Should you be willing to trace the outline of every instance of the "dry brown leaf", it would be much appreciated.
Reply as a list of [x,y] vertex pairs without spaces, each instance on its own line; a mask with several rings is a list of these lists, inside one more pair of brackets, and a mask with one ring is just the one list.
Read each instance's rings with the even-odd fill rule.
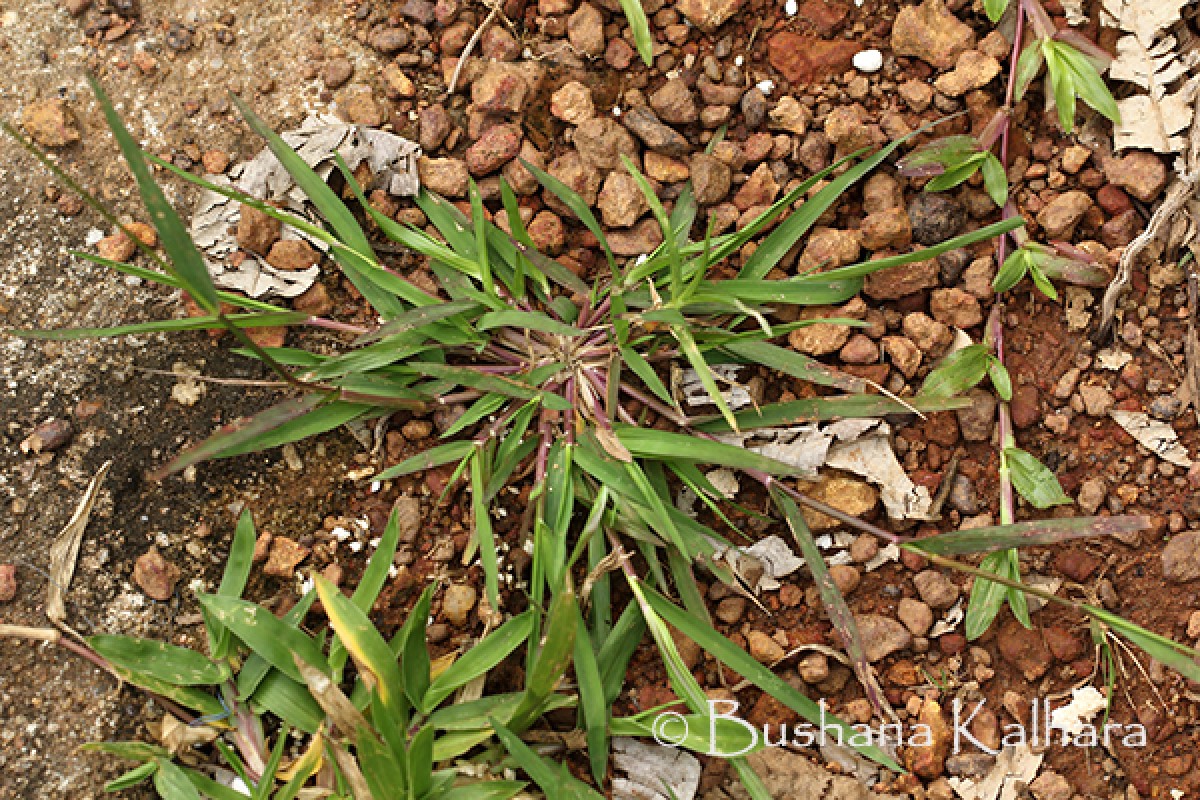
[[1149,94],[1132,96],[1117,102],[1123,123],[1114,131],[1114,146],[1118,149],[1134,148],[1151,150],[1161,153],[1179,153],[1186,147],[1188,139],[1186,133],[1192,123],[1196,93],[1200,85],[1200,78],[1192,77],[1176,92],[1156,98]]
[[173,755],[177,755],[198,745],[208,745],[218,737],[220,732],[215,728],[208,725],[190,725],[183,722],[171,714],[166,714],[162,719],[158,729],[158,734],[160,741]]
[[1117,44],[1117,56],[1110,68],[1110,77],[1137,84],[1158,97],[1166,93],[1166,87],[1188,74],[1188,64],[1176,54],[1177,39],[1171,35],[1165,36],[1152,46],[1145,46],[1135,35],[1121,37]]
[[1102,21],[1106,26],[1118,28],[1133,34],[1142,42],[1145,47],[1150,47],[1160,32],[1165,30],[1180,20],[1182,8],[1188,0],[1102,0]]
[[1192,124],[1197,79],[1187,77],[1199,58],[1196,52],[1180,53],[1179,40],[1168,31],[1179,19],[1184,0],[1104,0],[1105,23],[1126,32],[1117,42],[1116,57],[1110,67],[1110,78],[1136,84],[1146,92],[1118,101],[1121,122],[1115,126],[1114,145],[1117,149],[1136,148],[1165,153],[1181,152],[1187,145],[1187,137],[1183,134]]
[[1089,20],[1084,8],[1085,0],[1062,0],[1061,4],[1068,24],[1073,27],[1083,25]]
[[113,462],[106,461],[92,479],[72,516],[50,549],[50,574],[46,610],[46,616],[56,625],[63,626],[66,618],[64,598],[73,576],[83,535],[100,488]]
[[333,681],[320,670],[307,664],[298,656],[294,656],[294,661],[312,696],[329,717],[335,727],[349,738],[356,737],[360,728],[371,729],[367,721],[350,700]]

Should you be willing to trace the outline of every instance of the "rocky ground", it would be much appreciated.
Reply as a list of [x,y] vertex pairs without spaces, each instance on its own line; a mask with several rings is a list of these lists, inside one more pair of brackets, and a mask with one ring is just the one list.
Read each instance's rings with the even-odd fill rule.
[[[1001,101],[1009,43],[969,3],[927,0],[919,5],[806,0],[792,17],[782,4],[757,0],[645,2],[657,38],[653,68],[641,65],[616,1],[512,0],[494,7],[455,0],[347,3],[129,3],[43,0],[0,14],[0,52],[18,66],[1,87],[9,114],[132,220],[142,219],[81,76],[96,71],[143,140],[181,166],[219,173],[260,148],[231,116],[226,90],[238,91],[273,124],[287,129],[308,109],[331,108],[354,123],[387,128],[420,142],[423,185],[461,202],[473,176],[500,226],[499,175],[518,191],[522,218],[540,249],[588,277],[602,268],[595,240],[515,159],[540,165],[594,205],[615,253],[631,257],[656,247],[662,236],[619,156],[636,161],[669,205],[690,180],[717,233],[741,227],[798,182],[857,149],[877,146],[959,111],[940,131],[979,131]],[[236,510],[249,505],[265,535],[255,593],[283,608],[293,600],[297,573],[312,568],[352,585],[366,553],[336,543],[376,537],[397,498],[405,513],[398,575],[386,591],[385,624],[402,617],[417,588],[433,574],[453,581],[436,603],[430,641],[446,649],[483,626],[474,611],[480,574],[457,566],[469,530],[462,505],[432,503],[451,475],[440,469],[369,492],[347,482],[369,459],[347,434],[154,485],[142,473],[216,424],[266,403],[269,396],[144,371],[194,368],[215,375],[261,377],[202,335],[58,346],[5,341],[0,528],[0,561],[16,565],[16,598],[0,608],[4,621],[38,624],[48,546],[92,473],[109,457],[116,461],[82,556],[71,612],[81,630],[151,631],[187,644],[199,632],[188,586],[216,575]],[[1097,292],[1068,286],[1057,303],[1018,286],[1004,314],[1017,441],[1053,469],[1074,503],[1055,514],[1144,513],[1156,526],[1140,536],[1029,552],[1022,570],[1179,640],[1200,638],[1200,547],[1197,472],[1160,460],[1119,429],[1110,410],[1144,411],[1172,424],[1191,453],[1200,439],[1195,418],[1180,395],[1189,308],[1183,271],[1164,258],[1136,272],[1113,346],[1100,351],[1086,336],[1097,315]],[[1027,721],[1031,699],[1060,693],[1092,676],[1095,656],[1085,621],[1057,609],[1042,610],[1030,632],[1002,614],[995,631],[969,645],[958,629],[933,637],[930,627],[969,592],[968,583],[910,556],[868,572],[877,544],[859,537],[834,575],[864,628],[888,698],[906,720],[943,720],[951,699],[988,700],[972,731],[988,743],[1008,721]],[[65,253],[88,243],[113,254],[129,247],[7,142],[1,148],[0,321],[7,327],[101,325],[184,313],[177,297],[94,268]],[[792,332],[790,346],[903,395],[912,393],[962,329],[978,341],[993,298],[994,248],[985,244],[870,276],[863,294],[840,308],[809,309],[802,316],[860,319],[865,328],[815,325]],[[1019,107],[1008,180],[1034,238],[1070,242],[1110,269],[1143,225],[1170,178],[1167,161],[1148,153],[1113,154],[1103,121],[1082,116],[1078,134],[1064,137],[1043,114],[1039,88]],[[91,797],[115,767],[73,752],[82,740],[140,733],[146,701],[69,657],[25,644],[0,642],[7,669],[0,679],[0,765],[19,778],[0,797]],[[1113,720],[1147,725],[1148,748],[1051,749],[1032,793],[1041,800],[1198,793],[1195,689],[1149,661],[1121,678]],[[995,221],[999,212],[977,181],[936,196],[885,168],[847,196],[776,269],[775,276],[907,251]],[[994,395],[977,389],[971,408],[901,425],[893,446],[911,477],[932,491],[951,481],[938,530],[993,524],[997,513]],[[717,584],[706,588],[720,629],[766,664],[804,645],[836,643],[811,586],[802,579],[762,598],[769,615]],[[871,716],[848,668],[815,651],[778,667],[785,677],[854,722]],[[914,775],[880,787],[932,797],[951,797],[948,779],[986,772],[988,757],[948,758],[939,746],[910,756]],[[847,512],[885,522],[876,489],[852,476],[831,474],[808,490]],[[349,321],[366,312],[352,291],[329,268],[296,305]],[[394,418],[379,455],[390,464],[425,446],[452,418]],[[648,649],[636,658],[619,712],[671,700],[657,657]],[[239,243],[281,269],[308,266],[313,257],[246,225]],[[788,710],[752,689],[737,694],[752,723],[795,721]],[[705,653],[683,644],[700,684],[720,693],[732,682]],[[411,203],[374,191],[371,202],[390,216],[421,226],[426,221]],[[707,762],[701,791],[714,800],[733,794],[723,761]],[[812,386],[759,374],[768,400],[812,395]],[[432,280],[417,258],[396,253],[392,265],[422,286]],[[514,591],[504,607],[515,612],[526,602]],[[516,535],[502,518],[496,534]]]

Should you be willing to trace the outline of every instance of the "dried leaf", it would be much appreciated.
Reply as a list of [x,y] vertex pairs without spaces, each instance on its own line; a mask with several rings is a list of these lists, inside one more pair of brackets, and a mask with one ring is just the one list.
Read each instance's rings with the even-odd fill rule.
[[55,541],[50,551],[50,576],[46,609],[46,616],[56,625],[64,625],[66,618],[64,598],[73,576],[83,535],[100,488],[113,462],[106,461],[92,479],[72,516]]
[[220,733],[217,729],[207,725],[187,725],[171,714],[167,714],[162,718],[159,730],[159,737],[164,747],[175,756],[197,745],[205,745],[214,741]]
[[1149,95],[1135,95],[1117,102],[1123,123],[1114,131],[1114,144],[1117,149],[1130,148],[1146,149],[1162,153],[1175,153],[1185,149],[1188,140],[1184,133],[1192,123],[1194,102],[1200,83],[1200,78],[1194,77],[1187,81],[1179,91],[1156,99]]
[[362,714],[341,690],[322,670],[311,666],[298,656],[294,656],[294,662],[310,693],[329,717],[336,729],[346,736],[351,737],[355,736],[360,728],[371,728]]
[[1133,95],[1118,102],[1121,122],[1115,126],[1114,145],[1117,149],[1130,148],[1150,149],[1164,154],[1183,151],[1187,137],[1179,135],[1191,125],[1198,79],[1187,77],[1200,57],[1196,52],[1180,53],[1178,39],[1166,31],[1179,21],[1184,0],[1104,0],[1102,18],[1106,25],[1128,32],[1116,42],[1117,55],[1110,67],[1110,77],[1132,83],[1145,90],[1145,94]]
[[1166,36],[1150,47],[1144,46],[1136,36],[1129,35],[1117,41],[1117,57],[1110,67],[1110,77],[1133,83],[1160,96],[1164,87],[1187,75],[1187,67],[1174,51],[1178,40],[1173,36]]
[[752,557],[763,566],[756,590],[774,590],[780,588],[779,580],[805,565],[805,561],[794,553],[783,539],[776,535],[771,535],[760,540],[748,548],[739,548],[744,555]]
[[1108,707],[1108,699],[1092,685],[1072,689],[1072,700],[1066,705],[1051,712],[1048,728],[1061,730],[1073,737],[1078,736],[1090,723],[1093,717]]
[[943,617],[935,622],[929,633],[929,638],[936,638],[948,633],[955,631],[963,621],[965,617],[962,599],[960,598],[953,607],[948,610]]
[[1095,362],[1098,367],[1110,371],[1116,371],[1120,370],[1128,363],[1133,360],[1133,356],[1128,352],[1116,346],[1099,351],[1096,356]]
[[702,766],[694,756],[682,749],[646,743],[633,738],[615,737],[612,741],[614,776],[612,784],[613,800],[693,800],[698,790]]
[[1087,23],[1088,17],[1084,9],[1084,0],[1062,0],[1061,4],[1067,21],[1070,26],[1079,26]]
[[[416,162],[421,153],[418,144],[388,132],[343,123],[332,117],[314,115],[305,119],[299,128],[281,136],[322,179],[327,179],[335,168],[334,156],[339,153],[352,170],[366,162],[377,186],[395,196],[414,196],[420,191]],[[242,205],[214,191],[204,191],[198,200],[190,231],[197,245],[204,251],[211,275],[219,286],[259,297],[269,293],[289,298],[298,296],[312,286],[321,270],[317,265],[304,270],[279,270],[249,252],[235,267],[228,259],[238,248],[235,233]],[[208,176],[209,182],[231,188],[262,200],[271,201],[309,221],[318,223],[318,216],[283,165],[266,147],[253,159],[230,170],[233,181],[223,176]],[[328,246],[287,225],[282,231],[282,239],[302,239],[323,252]]]
[[1026,743],[1015,746],[1007,746],[1001,752],[988,774],[977,781],[970,778],[951,777],[947,780],[962,800],[1015,800],[1023,795],[1025,788],[1036,776],[1045,754],[1035,753]]
[[1115,27],[1134,34],[1149,48],[1157,34],[1180,20],[1182,8],[1188,0],[1102,0],[1102,23],[1109,27]]
[[1127,433],[1148,449],[1164,460],[1184,468],[1190,467],[1193,462],[1187,450],[1178,440],[1178,436],[1172,427],[1167,423],[1151,419],[1146,413],[1114,410],[1109,414]]
[[854,473],[879,486],[881,498],[890,517],[894,519],[928,519],[933,500],[927,488],[914,484],[897,459],[891,445],[890,428],[883,420],[866,418],[841,420],[823,425],[806,425],[759,429],[751,432],[718,434],[715,438],[725,443],[737,445],[797,468],[802,476],[812,479],[819,477],[818,468],[825,465]]
[[925,520],[930,518],[932,496],[926,487],[915,484],[903,469],[893,450],[887,425],[880,422],[880,431],[877,435],[866,436],[850,442],[839,442],[831,446],[825,463],[834,468],[852,472],[863,477],[880,488],[880,497],[889,516],[893,519],[906,519]]

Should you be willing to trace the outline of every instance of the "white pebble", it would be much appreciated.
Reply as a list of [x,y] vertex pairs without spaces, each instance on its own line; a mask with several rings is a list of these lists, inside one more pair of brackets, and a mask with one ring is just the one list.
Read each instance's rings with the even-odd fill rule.
[[866,73],[873,73],[879,71],[883,65],[883,54],[877,49],[862,50],[854,56],[852,60],[853,66],[860,71]]
[[756,84],[757,88],[761,91],[764,96],[769,96],[775,87],[774,81],[770,79],[765,79]]
[[786,0],[784,8],[786,14],[790,17],[795,16],[798,12],[798,3],[794,0]]

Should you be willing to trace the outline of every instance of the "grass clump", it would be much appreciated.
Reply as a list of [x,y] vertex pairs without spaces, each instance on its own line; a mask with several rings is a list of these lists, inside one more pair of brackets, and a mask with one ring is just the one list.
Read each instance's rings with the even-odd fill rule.
[[[672,688],[698,722],[683,746],[708,752],[708,698],[680,657],[670,628],[685,634],[723,663],[811,722],[822,718],[821,708],[712,628],[693,570],[699,568],[732,585],[738,578],[715,555],[733,544],[724,532],[677,509],[672,488],[685,485],[718,512],[725,499],[698,467],[708,465],[738,470],[756,484],[803,554],[859,680],[882,717],[890,715],[851,613],[830,576],[800,510],[806,506],[954,568],[986,574],[948,558],[1144,527],[1142,517],[1052,520],[910,538],[856,520],[797,491],[789,464],[716,440],[715,434],[844,417],[870,417],[963,407],[959,393],[973,380],[1006,378],[1000,354],[972,353],[968,378],[941,375],[942,388],[905,401],[869,393],[870,385],[772,342],[807,322],[775,323],[779,307],[837,304],[857,295],[867,274],[994,238],[1022,225],[1016,216],[918,252],[773,281],[766,276],[848,189],[895,152],[902,141],[860,159],[857,154],[799,184],[740,232],[691,238],[700,212],[689,188],[668,212],[634,164],[625,162],[663,230],[663,245],[630,263],[618,263],[588,205],[560,181],[531,165],[525,165],[597,237],[606,265],[590,283],[533,248],[509,186],[500,184],[511,233],[492,225],[472,184],[468,214],[424,190],[416,200],[437,234],[400,224],[374,210],[344,162],[341,171],[358,207],[389,240],[425,258],[439,292],[428,292],[382,266],[355,212],[243,104],[240,110],[322,214],[324,228],[226,188],[213,186],[139,150],[98,87],[96,91],[168,254],[157,270],[103,261],[111,267],[185,290],[207,314],[197,319],[92,330],[20,333],[62,339],[221,324],[294,390],[294,396],[177,455],[159,474],[292,442],[355,421],[462,404],[467,410],[442,436],[443,442],[374,476],[379,481],[447,464],[469,487],[473,526],[467,557],[478,556],[490,609],[504,610],[491,509],[505,486],[528,479],[532,488],[518,535],[532,544],[527,611],[509,619],[449,666],[431,664],[423,633],[432,591],[426,591],[399,634],[386,641],[368,620],[396,543],[392,527],[356,593],[348,599],[323,580],[283,621],[241,598],[252,529],[244,517],[220,591],[200,598],[209,634],[209,656],[123,638],[95,638],[92,651],[132,681],[212,724],[222,758],[259,797],[295,797],[302,786],[324,787],[338,797],[388,796],[394,786],[406,797],[509,797],[521,787],[503,780],[467,784],[436,764],[468,755],[488,773],[515,763],[551,797],[596,797],[596,791],[549,763],[521,738],[548,709],[574,706],[596,785],[605,783],[609,736],[650,734],[653,710],[623,719],[612,715],[631,657],[648,632],[661,654]],[[244,328],[330,323],[216,290],[194,245],[152,178],[149,161],[270,215],[326,243],[332,258],[381,320],[337,355],[254,345]],[[754,364],[843,394],[733,409],[712,364]],[[102,746],[145,762],[124,781],[153,779],[164,797],[226,796],[203,774],[143,745]],[[1089,605],[1075,605],[1177,669],[1196,675],[1192,652]],[[455,693],[480,688],[489,669],[522,649],[527,677],[523,691],[444,707]],[[672,366],[689,365],[704,387],[712,413],[691,414],[677,398]],[[311,735],[306,751],[280,772],[288,729]],[[301,629],[310,603],[319,595],[330,627],[312,634]],[[739,752],[741,726],[716,726],[721,752]],[[767,793],[742,757],[732,762],[755,800]],[[1012,574],[989,576],[1011,597],[1029,592]],[[862,755],[897,769],[892,757],[872,746],[860,746]],[[614,574],[623,580],[633,601],[618,609]],[[758,244],[735,272],[728,264],[756,237]],[[268,749],[264,714],[283,726]]]

